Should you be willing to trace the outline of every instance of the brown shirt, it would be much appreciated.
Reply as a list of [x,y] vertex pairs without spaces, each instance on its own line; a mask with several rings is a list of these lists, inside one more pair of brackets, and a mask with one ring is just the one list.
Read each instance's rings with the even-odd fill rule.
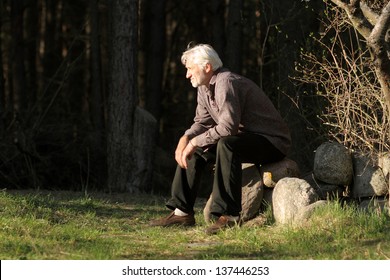
[[287,155],[291,144],[291,140],[289,130],[286,124],[270,100],[260,88],[252,81],[242,76],[233,73],[226,69],[219,69],[214,74],[210,81],[209,87],[203,86],[198,86],[196,115],[192,126],[184,133],[192,139],[196,137],[196,142],[199,147],[206,147],[217,143],[220,138],[231,135],[235,135],[241,132],[249,132],[261,135],[268,139],[271,143],[283,153]]

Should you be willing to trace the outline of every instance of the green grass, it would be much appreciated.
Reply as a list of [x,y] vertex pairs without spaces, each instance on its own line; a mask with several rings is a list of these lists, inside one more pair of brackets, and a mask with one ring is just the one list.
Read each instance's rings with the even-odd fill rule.
[[205,201],[200,201],[196,209],[197,226],[190,228],[150,228],[147,223],[152,219],[168,214],[164,206],[165,198],[156,196],[123,194],[119,195],[92,194],[87,197],[81,193],[67,192],[44,192],[0,191],[0,259],[69,259],[76,260],[83,259],[110,260],[133,259],[261,259],[269,260],[310,259],[390,259],[390,220],[387,214],[366,213],[360,212],[353,206],[341,207],[337,202],[330,202],[328,206],[317,211],[310,221],[298,227],[274,225],[271,218],[262,226],[245,226],[224,231],[214,236],[209,236],[204,233],[206,226],[203,220],[202,209]]

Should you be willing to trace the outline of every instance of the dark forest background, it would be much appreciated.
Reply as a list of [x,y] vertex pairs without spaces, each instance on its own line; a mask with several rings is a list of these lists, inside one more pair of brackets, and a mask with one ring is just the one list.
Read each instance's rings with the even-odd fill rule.
[[[180,57],[189,42],[209,43],[218,51],[225,66],[252,79],[265,90],[290,126],[294,145],[289,157],[297,161],[303,173],[311,169],[314,149],[328,137],[320,127],[319,114],[322,100],[314,97],[314,89],[293,82],[302,49],[314,48],[310,35],[324,31],[321,19],[326,8],[322,0],[303,1],[299,0],[138,0],[0,0],[0,187],[5,188],[19,188],[78,190],[113,190],[167,192],[175,167],[174,152],[178,139],[192,122],[196,101],[196,91],[185,77],[185,68],[181,65]],[[124,175],[130,183],[124,185],[119,178]],[[128,94],[124,95],[123,87],[130,87]],[[114,128],[123,122],[131,125]],[[128,102],[132,105],[128,108],[121,106]],[[116,137],[119,130],[123,138]],[[124,118],[118,117],[122,111]]]

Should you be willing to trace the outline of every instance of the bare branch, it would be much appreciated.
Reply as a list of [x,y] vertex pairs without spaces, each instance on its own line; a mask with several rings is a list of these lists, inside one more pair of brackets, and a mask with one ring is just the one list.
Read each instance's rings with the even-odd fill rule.
[[360,6],[361,9],[364,15],[367,19],[372,25],[376,25],[377,21],[379,17],[379,15],[373,10],[363,1],[361,1]]
[[348,8],[348,4],[341,0],[330,0],[339,7],[345,10],[349,9]]
[[[360,36],[353,25],[345,27],[346,19],[340,16],[337,9],[337,13],[328,13],[330,22],[325,30],[331,30],[330,34],[324,34],[316,41],[325,52],[318,55],[311,53],[302,53],[303,64],[298,65],[297,69],[301,74],[300,81],[314,86],[316,94],[326,99],[327,105],[319,117],[328,128],[327,132],[330,137],[352,149],[373,156],[379,152],[389,151],[390,147],[389,139],[390,135],[390,117],[386,111],[387,99],[383,97],[384,88],[381,80],[384,81],[379,74],[385,71],[378,72],[377,61],[368,59],[368,54],[372,54],[374,50],[370,49],[363,43],[355,45],[355,42],[360,42]],[[347,2],[356,9],[356,3],[363,1],[333,0],[343,4]],[[377,25],[381,24],[378,16]],[[340,9],[344,14],[346,10]],[[385,45],[382,49],[388,49]]]
[[390,115],[390,69],[389,44],[390,9],[390,2],[387,3],[379,16],[363,1],[359,0],[348,0],[330,0],[339,7],[345,10],[354,28],[366,39],[372,55],[372,58],[377,75],[379,81],[387,104],[387,115]]
[[365,16],[361,8],[360,4],[361,0],[351,0],[349,4],[341,0],[329,0],[331,1],[339,7],[345,10],[352,24],[359,33],[366,39],[370,36],[373,26],[370,22]]

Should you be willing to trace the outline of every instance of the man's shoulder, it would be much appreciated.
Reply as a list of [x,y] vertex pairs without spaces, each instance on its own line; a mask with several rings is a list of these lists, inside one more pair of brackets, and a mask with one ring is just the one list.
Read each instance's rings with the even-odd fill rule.
[[229,84],[234,88],[239,88],[245,90],[254,91],[258,91],[263,92],[260,88],[255,82],[248,78],[242,75],[233,72],[225,68],[224,67],[217,75],[215,81],[216,86],[220,88],[224,88],[225,87]]
[[221,68],[217,73],[216,78],[216,82],[220,81],[224,81],[241,79],[242,77],[242,76],[233,72],[226,68]]
[[227,68],[218,68],[220,69],[216,70],[216,76],[219,77],[223,77],[233,75],[235,74],[232,72]]

